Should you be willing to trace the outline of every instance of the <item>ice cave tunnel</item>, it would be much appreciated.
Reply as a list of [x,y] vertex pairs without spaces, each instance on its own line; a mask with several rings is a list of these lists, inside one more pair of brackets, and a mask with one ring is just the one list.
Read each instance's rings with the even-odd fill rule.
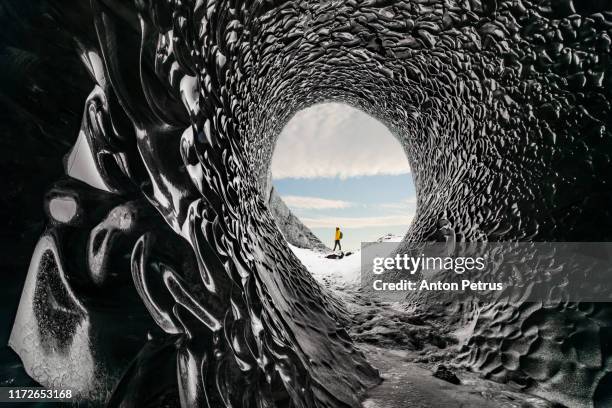
[[[163,397],[186,406],[358,407],[365,392],[380,382],[377,372],[346,331],[351,322],[343,303],[318,284],[292,254],[267,205],[266,183],[276,137],[294,113],[319,102],[343,102],[382,121],[402,144],[410,164],[418,197],[416,216],[401,245],[434,239],[443,218],[458,241],[612,241],[611,138],[611,7],[603,1],[492,0],[166,1],[95,1],[45,2],[44,24],[29,31],[29,43],[47,64],[24,71],[56,98],[55,103],[69,106],[66,123],[81,119],[80,131],[58,126],[49,128],[57,140],[21,144],[17,136],[8,151],[46,157],[45,143],[74,144],[61,177],[55,170],[64,152],[59,149],[48,165],[57,180],[44,196],[48,226],[35,247],[10,342],[30,376],[43,385],[76,389],[86,398],[119,406]],[[564,303],[552,308],[532,303],[449,305],[413,298],[405,300],[468,334],[454,362],[501,383],[511,382],[530,392],[570,406],[609,407],[612,400],[612,319],[609,304]],[[85,154],[103,187],[93,186],[72,161]],[[48,105],[39,120],[52,123],[53,104]]]

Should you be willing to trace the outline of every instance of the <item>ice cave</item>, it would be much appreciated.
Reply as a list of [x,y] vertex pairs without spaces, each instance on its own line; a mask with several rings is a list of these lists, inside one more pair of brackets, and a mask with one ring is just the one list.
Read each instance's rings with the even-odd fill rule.
[[[317,280],[291,250],[270,207],[268,173],[277,135],[296,112],[324,101],[350,104],[382,122],[404,146],[418,196],[414,220],[397,248],[400,253],[412,243],[438,239],[441,228],[457,242],[612,242],[612,114],[612,65],[611,61],[612,5],[599,0],[251,0],[45,1],[11,2],[1,8],[11,60],[5,65],[13,81],[3,85],[1,102],[12,113],[3,124],[5,173],[12,181],[35,177],[21,189],[39,200],[23,205],[7,196],[8,213],[21,221],[8,227],[32,244],[14,250],[14,257],[29,257],[29,266],[9,342],[31,379],[46,387],[71,387],[85,400],[114,407],[176,406],[239,407],[399,407],[397,400],[386,405],[378,390],[402,375],[412,375],[404,385],[428,383],[412,395],[427,406],[452,407],[452,394],[469,406],[519,406],[503,396],[523,392],[534,406],[612,407],[612,309],[609,303],[561,302],[552,307],[536,302],[460,302],[413,296],[394,306],[367,301],[360,292],[339,294]],[[489,403],[465,393],[470,384],[440,390],[401,354],[384,354],[374,343],[395,350],[428,351],[419,358],[467,372],[474,390],[489,387]],[[380,315],[386,316],[384,341],[368,325]],[[47,226],[36,241],[25,226],[43,222]],[[362,406],[373,396],[383,403]]]

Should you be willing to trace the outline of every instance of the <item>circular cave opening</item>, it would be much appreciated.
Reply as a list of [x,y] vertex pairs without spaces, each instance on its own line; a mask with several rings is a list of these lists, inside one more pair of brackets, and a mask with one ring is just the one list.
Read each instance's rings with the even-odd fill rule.
[[311,249],[327,252],[340,249],[335,245],[337,226],[343,234],[340,243],[342,253],[353,253],[359,250],[362,242],[373,242],[381,239],[399,241],[406,234],[416,210],[416,192],[407,157],[401,144],[385,125],[365,112],[343,103],[329,102],[310,106],[297,112],[284,127],[277,138],[269,176],[270,208],[281,231],[292,248]]

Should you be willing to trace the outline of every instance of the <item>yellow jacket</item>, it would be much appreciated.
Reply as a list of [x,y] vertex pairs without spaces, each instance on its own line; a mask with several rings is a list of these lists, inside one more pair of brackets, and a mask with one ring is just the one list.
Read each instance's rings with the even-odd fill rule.
[[336,230],[335,235],[335,240],[339,240],[341,239],[340,236],[341,232],[340,230]]

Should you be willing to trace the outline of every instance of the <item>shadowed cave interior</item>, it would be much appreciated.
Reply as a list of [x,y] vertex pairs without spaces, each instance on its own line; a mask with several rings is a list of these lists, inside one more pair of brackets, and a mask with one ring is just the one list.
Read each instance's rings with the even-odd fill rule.
[[[316,282],[290,250],[269,208],[268,172],[277,136],[294,113],[319,102],[341,102],[356,107],[384,123],[403,145],[412,170],[418,198],[416,216],[398,251],[414,242],[436,240],[440,219],[446,220],[458,241],[611,241],[610,90],[610,56],[612,13],[603,1],[470,0],[432,1],[158,1],[126,3],[94,0],[90,3],[39,2],[32,6],[7,5],[4,18],[17,15],[8,28],[18,33],[40,20],[28,42],[11,33],[4,39],[18,57],[8,60],[13,78],[30,73],[35,87],[4,87],[3,103],[23,121],[8,129],[10,150],[38,158],[50,156],[49,164],[29,163],[26,168],[54,169],[55,184],[43,188],[47,224],[33,253],[10,341],[31,378],[47,387],[71,387],[85,398],[115,406],[200,406],[358,407],[367,391],[381,382],[373,363],[349,335],[352,318],[343,301]],[[608,303],[563,303],[555,306],[510,302],[460,304],[413,296],[404,305],[448,330],[467,333],[452,355],[453,364],[567,406],[610,406],[610,352],[612,319]],[[54,123],[53,105],[65,103],[68,126],[25,128],[30,143],[22,145],[17,137],[24,123]],[[36,208],[21,218],[40,221]],[[68,146],[62,176],[56,168]],[[36,103],[38,93],[49,99],[48,107]],[[84,104],[79,131],[77,103]],[[64,68],[78,72],[67,80]],[[26,172],[11,170],[23,181]]]

